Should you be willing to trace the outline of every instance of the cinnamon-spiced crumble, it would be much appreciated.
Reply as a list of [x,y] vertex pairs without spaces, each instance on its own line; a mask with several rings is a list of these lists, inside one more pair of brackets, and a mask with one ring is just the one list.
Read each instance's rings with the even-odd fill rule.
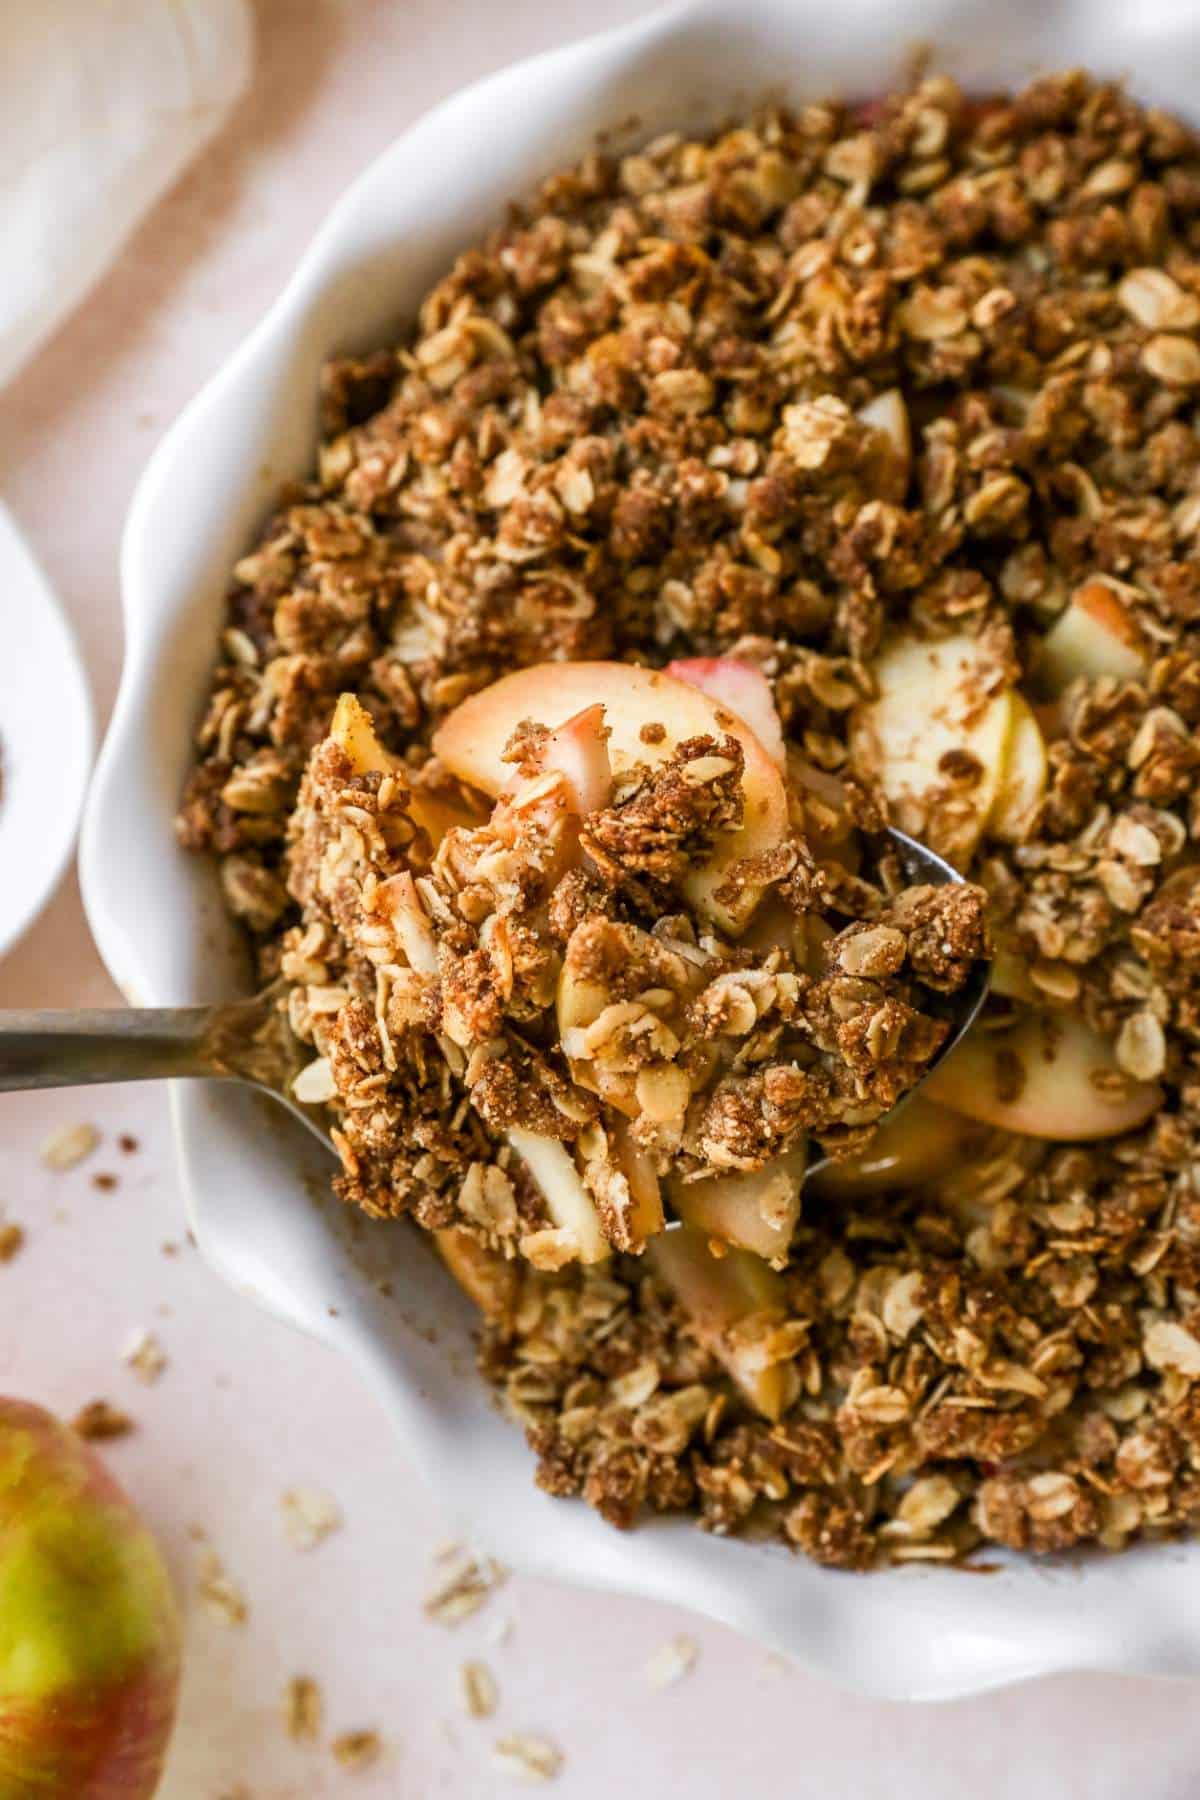
[[[768,112],[708,140],[677,135],[564,172],[432,290],[405,345],[329,368],[317,475],[286,499],[234,576],[222,651],[179,826],[184,844],[218,856],[225,893],[312,1055],[300,1081],[337,1119],[346,1198],[426,1224],[486,1315],[482,1364],[530,1435],[544,1488],[582,1496],[622,1527],[649,1509],[689,1511],[718,1533],[766,1529],[831,1565],[957,1560],[989,1541],[1035,1552],[1180,1532],[1200,1519],[1200,1206],[1193,1180],[1200,1109],[1200,861],[1195,853],[1200,591],[1200,143],[1189,129],[1113,87],[1069,73],[981,102],[939,77],[877,103]],[[935,1057],[955,991],[983,943],[976,888],[905,891],[877,829],[885,816],[954,860],[988,895],[995,993],[983,1023],[894,1120],[871,1126]],[[581,663],[666,673],[696,698],[657,710],[570,686]],[[806,1140],[838,1152],[796,1208]],[[516,714],[488,696],[559,664]]]

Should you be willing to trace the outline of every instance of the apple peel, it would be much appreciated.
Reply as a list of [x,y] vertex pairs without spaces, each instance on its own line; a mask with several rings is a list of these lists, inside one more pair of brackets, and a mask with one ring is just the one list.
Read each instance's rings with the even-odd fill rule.
[[93,1451],[72,1430],[36,1406],[0,1397],[0,1768],[0,1796],[70,1796],[70,1800],[148,1800],[157,1788],[178,1702],[181,1642],[179,1613],[160,1551],[132,1504]]

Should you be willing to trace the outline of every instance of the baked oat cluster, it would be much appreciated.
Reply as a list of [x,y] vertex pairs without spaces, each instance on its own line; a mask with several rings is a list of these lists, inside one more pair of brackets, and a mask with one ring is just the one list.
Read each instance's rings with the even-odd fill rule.
[[[504,1255],[520,1254],[545,1271],[643,1248],[665,1225],[664,1199],[682,1213],[714,1197],[746,1214],[737,1241],[786,1261],[809,1136],[828,1150],[854,1146],[922,1078],[950,1031],[944,1001],[961,989],[984,951],[983,894],[973,886],[907,887],[893,853],[882,859],[879,887],[854,875],[854,919],[803,836],[804,788],[789,788],[737,717],[675,677],[611,662],[538,665],[482,690],[434,732],[434,761],[415,773],[380,744],[367,709],[346,694],[302,778],[283,866],[302,921],[284,932],[281,964],[293,1033],[317,1053],[292,1085],[299,1099],[331,1105],[344,1169],[338,1191],[376,1217],[409,1213],[432,1230],[456,1226]],[[500,792],[482,818],[444,787],[448,761]],[[528,707],[563,710],[571,681],[596,699],[553,731],[527,717]],[[758,680],[766,707],[771,689],[748,665],[732,664],[735,676]],[[677,705],[686,709],[682,735],[668,727]],[[686,735],[709,719],[714,735]]]
[[[871,105],[768,113],[704,142],[674,136],[564,172],[428,295],[409,343],[329,370],[317,476],[284,502],[236,573],[219,666],[180,823],[183,843],[218,856],[225,893],[309,1053],[298,1091],[336,1117],[348,1199],[425,1223],[487,1319],[481,1361],[538,1452],[538,1481],[628,1527],[647,1509],[689,1511],[718,1533],[771,1532],[831,1565],[958,1560],[989,1542],[1037,1552],[1179,1532],[1200,1519],[1200,1203],[1192,1183],[1200,1108],[1200,858],[1195,851],[1200,597],[1200,143],[1179,123],[1077,73],[998,99],[970,100],[940,77]],[[987,893],[994,993],[982,1022],[895,1117],[873,1124],[936,1058],[954,997],[983,944],[978,889],[908,890],[878,828],[883,817],[939,849]],[[818,1146],[834,1161],[798,1189]]]

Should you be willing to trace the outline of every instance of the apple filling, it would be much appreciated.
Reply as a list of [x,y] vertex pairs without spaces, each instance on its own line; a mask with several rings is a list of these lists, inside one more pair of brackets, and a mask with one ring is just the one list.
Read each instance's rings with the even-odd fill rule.
[[783,1265],[798,1215],[808,1142],[846,1152],[921,1079],[947,1036],[947,1005],[983,951],[981,896],[973,888],[897,888],[886,866],[872,885],[863,872],[870,839],[841,819],[840,851],[861,837],[860,868],[847,895],[845,868],[802,830],[809,789],[791,780],[769,682],[750,664],[714,659],[665,672],[608,662],[536,665],[464,699],[433,735],[433,759],[417,776],[381,745],[367,709],[345,694],[310,762],[292,824],[291,885],[299,900],[339,936],[354,979],[330,998],[295,1000],[294,1025],[318,1053],[298,1077],[297,1093],[332,1107],[347,1180],[377,1213],[404,1209],[408,1163],[394,1169],[388,1146],[431,1081],[462,1097],[463,1176],[443,1199],[444,1222],[546,1270],[640,1250],[674,1218],[719,1244]]

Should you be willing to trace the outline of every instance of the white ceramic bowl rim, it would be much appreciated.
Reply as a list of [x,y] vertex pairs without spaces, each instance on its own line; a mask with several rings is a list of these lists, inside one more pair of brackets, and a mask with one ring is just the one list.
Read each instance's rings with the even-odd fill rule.
[[[710,0],[686,4],[501,72],[447,101],[386,150],[340,201],[275,306],[159,445],[134,498],[122,553],[127,663],[85,821],[81,868],[90,922],[110,971],[132,1001],[167,1004],[231,989],[238,964],[210,870],[173,849],[171,822],[208,673],[227,576],[283,477],[312,466],[316,372],[326,353],[394,341],[419,295],[519,192],[587,146],[598,130],[636,114],[644,131],[715,122],[770,89],[815,98],[834,91],[868,95],[896,79],[916,44],[936,44],[939,63],[970,87],[994,90],[1044,68],[1083,63],[1108,76],[1134,75],[1139,93],[1184,112],[1200,90],[1200,41],[1190,0],[1151,0],[1117,11],[1101,0],[842,0],[835,21],[817,0]],[[470,1319],[461,1299],[414,1233],[365,1230],[323,1197],[329,1169],[290,1126],[235,1090],[178,1085],[173,1097],[182,1182],[200,1247],[227,1279],[277,1313],[340,1347],[372,1382],[414,1458],[460,1520],[510,1563],[578,1581],[667,1599],[727,1621],[849,1684],[896,1698],[950,1697],[1039,1673],[1080,1668],[1200,1673],[1200,1547],[1166,1546],[1050,1567],[1006,1560],[987,1578],[931,1568],[849,1578],[771,1548],[726,1544],[681,1521],[659,1521],[627,1538],[612,1532],[580,1503],[552,1502],[533,1488],[530,1456],[469,1373]]]
[[73,631],[57,597],[6,509],[0,504],[0,871],[0,957],[16,944],[43,910],[69,863],[86,790],[95,738],[90,692]]

